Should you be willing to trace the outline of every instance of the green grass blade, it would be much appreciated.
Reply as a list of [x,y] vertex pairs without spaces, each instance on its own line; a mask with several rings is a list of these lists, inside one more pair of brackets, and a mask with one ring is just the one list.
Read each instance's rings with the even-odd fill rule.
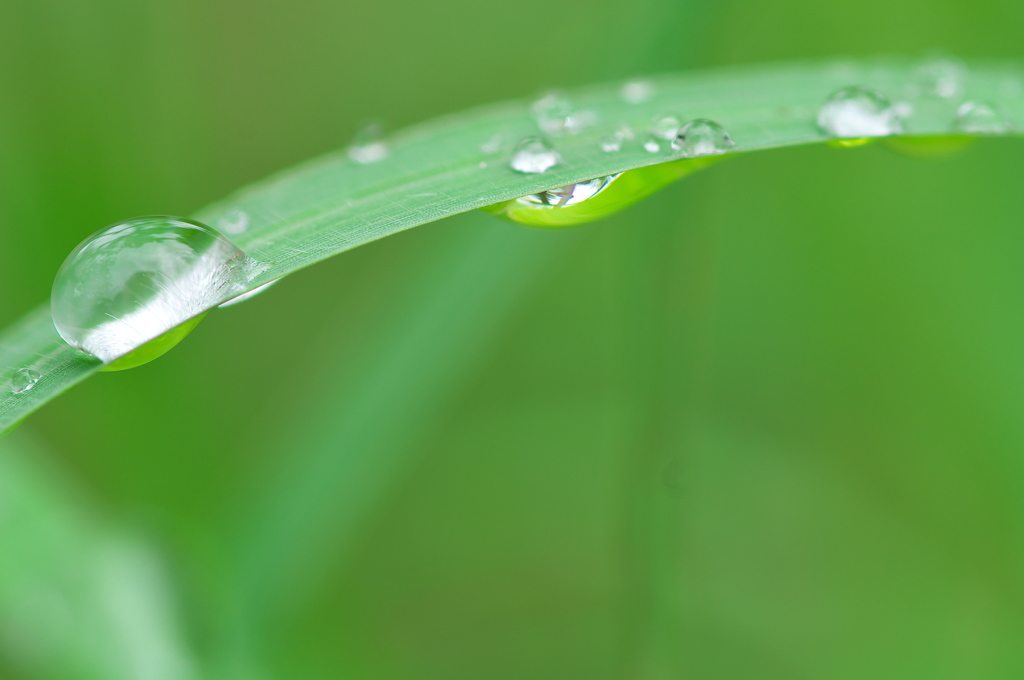
[[[648,153],[636,139],[614,154],[601,152],[599,138],[625,123],[642,133],[655,115],[674,114],[682,119],[711,118],[723,124],[737,144],[732,154],[830,140],[815,126],[816,112],[827,96],[841,87],[861,85],[877,89],[896,101],[905,100],[916,82],[915,63],[900,59],[743,67],[662,76],[651,79],[656,95],[642,104],[630,104],[621,97],[619,84],[588,87],[569,93],[577,109],[593,112],[597,123],[579,134],[554,140],[563,162],[543,175],[523,175],[507,166],[512,144],[538,132],[526,101],[497,104],[446,117],[405,130],[389,141],[390,156],[379,162],[364,165],[351,161],[343,151],[275,175],[197,213],[194,217],[215,227],[241,210],[249,217],[245,232],[231,237],[251,255],[271,265],[252,283],[255,287],[350,249],[409,228],[455,214],[583,180],[665,162],[672,157]],[[44,376],[32,391],[18,395],[0,388],[0,432],[6,431],[34,410],[98,369],[61,343],[51,329],[44,307],[0,336],[0,371],[32,366]],[[1024,71],[1017,63],[973,63],[965,97],[994,106],[1012,122],[1024,122],[1024,98],[1019,93]],[[910,100],[916,111],[906,124],[905,137],[948,137],[953,131],[956,102]],[[488,155],[480,146],[495,137],[503,140],[502,151]]]

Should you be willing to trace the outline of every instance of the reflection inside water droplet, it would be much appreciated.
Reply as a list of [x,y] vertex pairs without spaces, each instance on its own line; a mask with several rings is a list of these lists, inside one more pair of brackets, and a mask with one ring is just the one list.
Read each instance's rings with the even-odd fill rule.
[[854,139],[886,136],[900,132],[902,128],[901,121],[885,96],[878,92],[861,87],[843,88],[831,95],[818,111],[817,123],[820,129],[827,134],[840,139]]
[[21,368],[14,371],[11,377],[11,392],[15,394],[22,394],[29,391],[40,381],[41,377],[40,373],[33,369],[29,368]]
[[594,197],[606,188],[620,176],[615,174],[569,185],[516,199],[518,203],[538,206],[561,207],[574,205]]
[[519,172],[529,174],[538,174],[543,173],[560,162],[561,158],[549,141],[536,137],[528,137],[519,142],[510,161],[511,168]]
[[[248,256],[227,239],[205,225],[187,219],[165,216],[151,216],[131,219],[111,226],[89,237],[68,256],[55,278],[51,298],[52,315],[57,331],[69,344],[94,356],[108,364],[138,350],[149,360],[161,354],[182,338],[206,311],[242,292],[265,267]],[[142,347],[161,338],[163,347]]]

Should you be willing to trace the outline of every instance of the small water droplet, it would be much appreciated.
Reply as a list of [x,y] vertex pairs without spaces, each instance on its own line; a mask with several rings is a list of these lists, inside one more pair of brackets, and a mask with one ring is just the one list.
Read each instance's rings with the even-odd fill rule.
[[633,129],[630,125],[624,123],[614,132],[622,141],[631,140],[635,138],[635,133]]
[[941,54],[935,54],[927,58],[918,65],[914,74],[914,82],[911,88],[911,93],[915,95],[917,90],[925,96],[939,97],[945,99],[956,99],[962,96],[965,90],[969,74],[966,64],[957,58]]
[[735,147],[735,143],[725,129],[717,122],[707,119],[697,119],[688,123],[680,129],[672,143],[672,148],[686,158],[722,154]]
[[488,167],[488,163],[486,161],[482,161],[478,163],[478,168],[480,169],[484,169]]
[[355,136],[348,150],[349,157],[354,161],[361,164],[368,164],[377,162],[386,158],[389,154],[388,146],[383,140],[383,129],[380,124],[371,122],[363,125]]
[[854,139],[886,136],[900,132],[902,128],[901,121],[885,96],[878,92],[861,87],[848,87],[840,90],[831,95],[821,107],[818,113],[817,124],[822,131],[834,137],[842,139]]
[[[125,368],[156,358],[183,337],[206,311],[246,290],[248,283],[266,267],[248,256],[224,236],[203,224],[177,217],[151,216],[122,221],[90,236],[69,255],[56,275],[51,296],[51,312],[57,331],[69,344],[108,363],[121,359]],[[132,361],[126,355],[140,351]]]
[[554,149],[550,142],[544,139],[536,137],[529,137],[520,141],[517,145],[510,162],[511,168],[516,171],[528,174],[536,174],[543,173],[561,162],[561,157]]
[[669,141],[675,138],[682,124],[679,118],[673,115],[657,116],[653,121],[649,129],[649,133],[655,138]]
[[278,278],[255,288],[219,305],[222,308],[229,307],[251,299],[260,294],[277,283],[282,279]]
[[662,140],[651,134],[645,141],[643,146],[646,151],[652,154],[660,153]]
[[538,206],[563,207],[575,205],[594,197],[609,186],[620,174],[616,174],[597,178],[522,197],[517,200],[520,204]]
[[636,80],[625,83],[621,90],[621,96],[627,103],[634,104],[640,104],[649,101],[655,96],[656,90],[654,83],[650,81],[642,80]]
[[20,368],[15,371],[11,377],[11,392],[15,394],[22,394],[28,392],[38,383],[41,378],[40,373],[30,368]]
[[958,108],[954,124],[956,131],[975,134],[1002,134],[1008,132],[1012,127],[1008,121],[996,110],[990,105],[969,100]]
[[217,224],[220,230],[225,233],[234,235],[242,233],[247,230],[250,222],[249,215],[244,211],[240,209],[234,209],[219,220]]
[[543,133],[553,136],[558,136],[570,131],[573,125],[572,120],[573,107],[568,98],[559,91],[553,91],[546,94],[532,104],[531,108],[536,124]]
[[504,145],[504,138],[501,134],[496,134],[480,145],[480,151],[485,154],[492,155],[500,152]]
[[600,147],[603,152],[610,153],[621,151],[622,141],[616,133],[611,133],[601,138],[600,143]]

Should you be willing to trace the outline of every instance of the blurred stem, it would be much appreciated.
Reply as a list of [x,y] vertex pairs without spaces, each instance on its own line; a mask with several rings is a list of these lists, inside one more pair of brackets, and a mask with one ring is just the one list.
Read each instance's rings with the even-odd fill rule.
[[683,554],[682,486],[692,427],[698,416],[694,396],[701,379],[704,345],[693,322],[701,316],[708,287],[708,237],[688,208],[685,220],[679,218],[683,202],[670,194],[646,206],[635,216],[634,227],[615,234],[613,296],[619,301],[612,323],[620,330],[618,352],[629,359],[619,362],[626,372],[619,377],[619,392],[629,406],[618,444],[623,456],[626,656],[623,677],[646,680],[676,679],[685,676],[686,659]]

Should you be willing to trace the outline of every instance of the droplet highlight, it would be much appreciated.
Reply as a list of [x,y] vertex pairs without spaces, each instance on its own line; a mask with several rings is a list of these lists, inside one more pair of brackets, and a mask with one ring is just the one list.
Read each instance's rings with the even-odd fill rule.
[[681,128],[672,142],[672,148],[685,158],[723,154],[735,147],[735,142],[721,124],[709,119],[695,119]]
[[388,147],[383,138],[383,129],[380,124],[371,122],[363,125],[357,133],[348,149],[348,157],[359,164],[369,164],[378,162],[386,158],[390,152]]
[[510,167],[515,171],[527,174],[540,174],[561,163],[561,158],[550,142],[542,138],[536,137],[530,137],[522,140],[518,143],[510,161]]
[[863,87],[848,87],[840,90],[832,94],[818,110],[817,125],[824,133],[839,139],[856,139],[888,136],[900,132],[902,128],[901,120],[893,109],[888,99],[880,93]]
[[957,111],[954,126],[957,131],[972,134],[1004,134],[1013,128],[1007,119],[991,105],[973,101],[969,101],[960,106]]
[[56,275],[51,296],[51,310],[56,330],[67,343],[100,359],[112,370],[136,366],[159,356],[179,342],[210,309],[246,291],[249,283],[266,268],[217,232],[204,224],[172,216],[148,216],[117,223],[90,236],[71,252]]
[[33,369],[29,368],[19,368],[11,375],[10,389],[13,394],[22,394],[27,392],[34,388],[41,378],[40,373]]

